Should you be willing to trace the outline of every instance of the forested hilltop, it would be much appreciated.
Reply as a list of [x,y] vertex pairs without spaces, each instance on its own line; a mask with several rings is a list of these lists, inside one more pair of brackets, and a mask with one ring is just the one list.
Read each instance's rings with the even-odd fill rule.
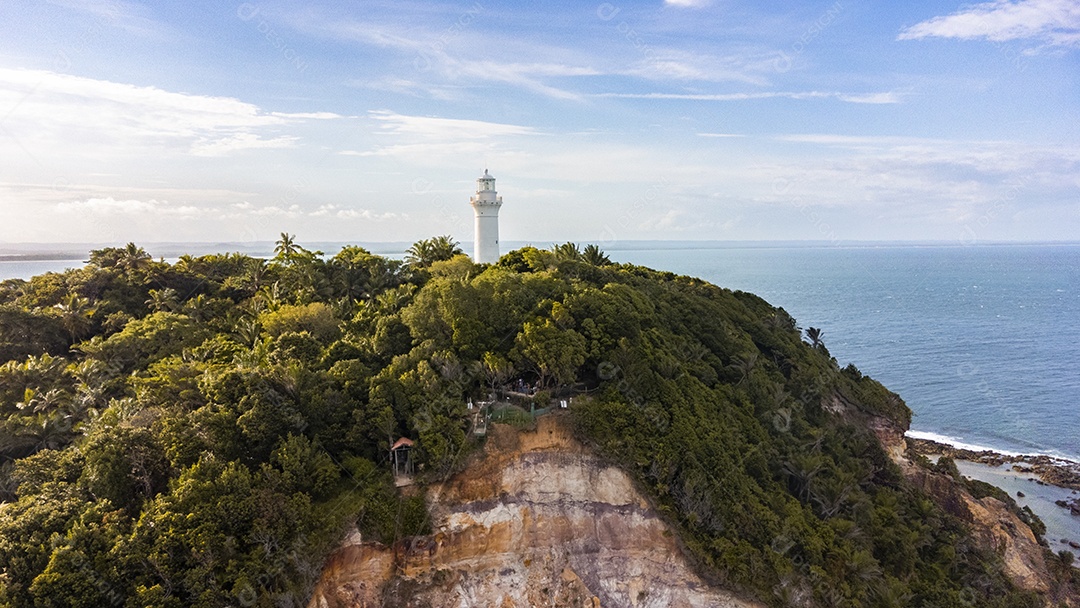
[[[391,543],[429,529],[423,498],[406,498],[396,490],[387,460],[389,444],[401,436],[413,439],[417,483],[438,479],[461,468],[479,442],[467,404],[505,387],[533,386],[529,407],[543,408],[572,394],[570,414],[582,439],[632,475],[674,527],[704,576],[774,606],[1043,606],[1045,598],[1015,589],[1001,570],[1001,557],[976,545],[963,525],[906,482],[866,423],[877,419],[906,429],[911,414],[900,398],[852,367],[838,367],[813,327],[804,333],[787,313],[748,293],[723,289],[693,278],[610,262],[596,246],[517,249],[493,265],[476,265],[446,236],[418,242],[403,263],[348,246],[330,257],[306,250],[284,234],[272,260],[229,254],[156,261],[135,245],[93,251],[85,268],[0,283],[0,456],[0,606],[304,606],[325,557],[352,524],[367,538]],[[1052,557],[1059,578],[1074,577],[1065,557]]]

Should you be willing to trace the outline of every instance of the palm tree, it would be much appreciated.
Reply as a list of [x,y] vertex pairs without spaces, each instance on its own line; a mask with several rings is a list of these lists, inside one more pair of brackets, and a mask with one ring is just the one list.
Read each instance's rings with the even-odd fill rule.
[[845,478],[843,479],[827,479],[818,483],[816,479],[810,490],[810,498],[819,507],[821,515],[827,519],[835,516],[844,509],[848,501],[850,494],[856,486],[853,480]]
[[380,264],[372,271],[371,275],[366,284],[367,297],[368,301],[372,300],[380,293],[388,289],[395,287],[400,281],[400,274],[402,270],[403,263],[396,260],[390,260],[385,264]]
[[578,246],[572,242],[568,242],[560,245],[553,246],[552,251],[555,255],[558,261],[563,261],[567,260],[580,261],[582,258],[582,253]]
[[259,258],[250,258],[244,261],[243,285],[250,293],[254,294],[262,287],[266,278],[267,268],[267,263],[265,259]]
[[105,384],[117,374],[116,368],[111,367],[100,360],[88,358],[76,365],[72,375],[78,380],[75,386],[76,396],[74,401],[80,409],[94,411],[99,407],[104,405],[107,391]]
[[286,232],[282,232],[278,241],[277,242],[274,250],[277,258],[282,259],[286,259],[298,252],[299,248],[295,242],[295,235],[291,235]]
[[410,301],[412,295],[416,288],[414,284],[407,283],[391,289],[384,290],[375,300],[380,310],[390,312],[397,311]]
[[756,366],[758,357],[758,352],[752,352],[744,357],[736,358],[728,367],[736,370],[741,373],[741,378],[738,384],[742,384],[748,380],[753,370]]
[[368,295],[366,289],[368,274],[365,269],[352,267],[331,266],[331,275],[336,294],[340,294],[341,298],[347,302],[352,303],[365,299]]
[[773,400],[773,405],[778,408],[784,405],[785,402],[790,398],[790,394],[785,390],[785,386],[781,383],[777,382],[772,385],[768,392],[769,397]]
[[277,310],[280,306],[284,304],[285,291],[279,282],[276,281],[260,291],[258,300],[264,309],[268,309],[272,311]]
[[205,294],[199,294],[193,298],[190,298],[184,305],[184,311],[186,315],[195,320],[200,322],[205,321],[210,317],[211,313],[209,305],[209,300]]
[[25,436],[32,442],[32,450],[36,452],[47,449],[57,449],[71,443],[73,422],[62,415],[50,415],[38,418],[37,424],[32,424],[25,427]]
[[179,257],[175,267],[186,272],[197,272],[196,266],[197,260],[195,257],[189,254],[184,254]]
[[881,570],[880,566],[871,553],[865,550],[857,550],[845,560],[850,579],[858,580],[864,583],[869,583],[881,578]]
[[782,470],[787,475],[793,494],[803,502],[808,501],[811,483],[816,475],[822,470],[824,462],[820,456],[812,455],[796,455],[792,460],[784,463]]
[[712,352],[705,346],[699,342],[693,342],[695,343],[688,344],[679,351],[680,359],[686,363],[691,363],[703,360],[707,356]]
[[811,341],[812,346],[816,349],[820,349],[823,344],[821,339],[824,332],[818,328],[810,327],[806,329],[807,338]]
[[429,267],[433,262],[448,260],[463,253],[458,242],[454,241],[448,234],[428,239],[424,239],[415,243],[407,250],[405,259],[408,264],[418,267]]
[[240,339],[240,343],[252,346],[259,340],[259,335],[262,330],[257,319],[253,316],[243,316],[232,327],[232,333]]
[[170,288],[166,288],[162,290],[151,289],[149,292],[150,297],[144,302],[150,307],[152,311],[157,312],[165,311],[170,312],[176,310],[179,306],[179,302],[178,295],[175,289]]
[[62,358],[50,356],[47,352],[38,357],[28,357],[26,361],[21,364],[17,364],[20,371],[30,373],[40,378],[57,379],[63,374],[68,362]]
[[269,366],[269,351],[270,345],[269,341],[256,341],[252,345],[251,350],[244,350],[238,353],[234,357],[234,364],[245,369],[252,369]]
[[582,261],[595,266],[603,266],[611,264],[609,257],[595,244],[589,244],[584,249],[581,254]]
[[456,256],[464,253],[458,242],[448,235],[441,235],[431,239],[432,251],[435,261],[449,260]]
[[89,299],[79,296],[75,293],[71,293],[60,303],[55,306],[61,313],[61,318],[64,328],[68,331],[73,345],[90,327],[89,315],[94,311]]
[[111,367],[104,362],[98,359],[86,358],[79,362],[75,367],[72,374],[78,382],[77,385],[80,391],[84,391],[89,389],[89,387],[100,387],[117,374],[117,370]]
[[63,405],[69,402],[70,398],[68,394],[58,389],[54,388],[43,393],[32,389],[27,389],[24,396],[24,400],[15,405],[20,410],[29,410],[29,412],[36,414],[43,413],[48,414],[52,411],[58,409]]
[[416,266],[426,266],[431,263],[432,253],[432,247],[429,239],[423,239],[413,244],[406,252],[405,260],[409,265]]
[[909,605],[912,595],[901,582],[895,579],[890,580],[886,579],[878,580],[873,589],[873,594],[876,601],[874,605],[884,608],[898,608]]
[[325,267],[319,268],[312,265],[305,268],[302,275],[308,291],[312,293],[316,299],[325,301],[331,299],[334,295],[334,286],[332,281],[327,275],[325,271]]
[[38,416],[20,425],[12,427],[11,425],[0,431],[0,452],[10,456],[16,456],[20,457],[32,454],[45,449],[57,449],[69,443],[72,437],[71,432],[70,421],[65,420],[58,416]]
[[153,258],[141,247],[136,246],[133,242],[129,242],[120,252],[117,264],[129,275],[137,271],[142,270],[148,267]]

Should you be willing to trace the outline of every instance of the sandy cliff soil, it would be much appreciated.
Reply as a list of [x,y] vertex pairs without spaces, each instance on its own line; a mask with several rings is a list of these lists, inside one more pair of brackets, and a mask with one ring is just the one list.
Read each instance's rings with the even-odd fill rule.
[[355,534],[330,557],[310,603],[311,608],[342,608],[388,606],[467,607],[471,606],[520,607],[546,605],[593,607],[601,606],[734,608],[761,606],[709,585],[693,572],[680,550],[674,536],[621,470],[602,462],[572,439],[566,426],[557,415],[541,418],[536,432],[519,432],[501,425],[493,427],[483,452],[464,472],[426,490],[435,533],[392,547],[363,542]]

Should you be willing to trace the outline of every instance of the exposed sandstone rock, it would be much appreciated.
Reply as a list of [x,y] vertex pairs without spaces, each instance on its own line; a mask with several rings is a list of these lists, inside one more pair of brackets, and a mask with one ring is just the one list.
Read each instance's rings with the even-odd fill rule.
[[[895,422],[879,417],[869,416],[863,421],[874,433],[892,460],[898,464],[907,480],[921,489],[946,511],[969,524],[975,539],[982,547],[995,551],[1002,556],[1005,573],[1017,588],[1045,594],[1051,590],[1051,576],[1045,558],[1045,548],[1038,543],[1031,528],[999,500],[993,497],[976,498],[958,481],[946,475],[929,471],[917,465],[908,458],[908,445],[904,435],[906,430]],[[1075,598],[1067,594],[1055,600],[1069,606],[1078,605]]]
[[995,550],[1002,556],[1006,573],[1015,585],[1022,589],[1044,593],[1049,591],[1048,576],[1043,547],[1038,543],[1031,528],[1010,511],[1004,503],[993,497],[975,498],[957,481],[945,475],[931,472],[917,467],[911,467],[904,470],[909,480],[928,494],[949,513],[970,524],[976,539],[982,546]]
[[520,607],[546,605],[593,607],[605,606],[708,607],[712,608],[760,606],[707,584],[694,573],[681,553],[674,536],[621,470],[605,464],[575,441],[557,416],[542,417],[535,432],[519,433],[507,427],[494,426],[483,454],[462,473],[426,490],[433,521],[433,534],[392,548],[350,539],[330,557],[310,603],[311,608],[343,608],[385,606],[465,607],[470,606]]

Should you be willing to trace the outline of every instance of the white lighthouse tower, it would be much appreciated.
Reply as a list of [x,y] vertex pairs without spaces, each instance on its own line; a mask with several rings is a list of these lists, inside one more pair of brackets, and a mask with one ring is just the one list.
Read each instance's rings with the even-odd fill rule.
[[470,202],[475,214],[474,263],[496,263],[500,256],[499,242],[498,215],[502,202],[502,197],[497,195],[495,188],[495,180],[485,168],[484,175],[477,179],[477,193],[471,197]]

